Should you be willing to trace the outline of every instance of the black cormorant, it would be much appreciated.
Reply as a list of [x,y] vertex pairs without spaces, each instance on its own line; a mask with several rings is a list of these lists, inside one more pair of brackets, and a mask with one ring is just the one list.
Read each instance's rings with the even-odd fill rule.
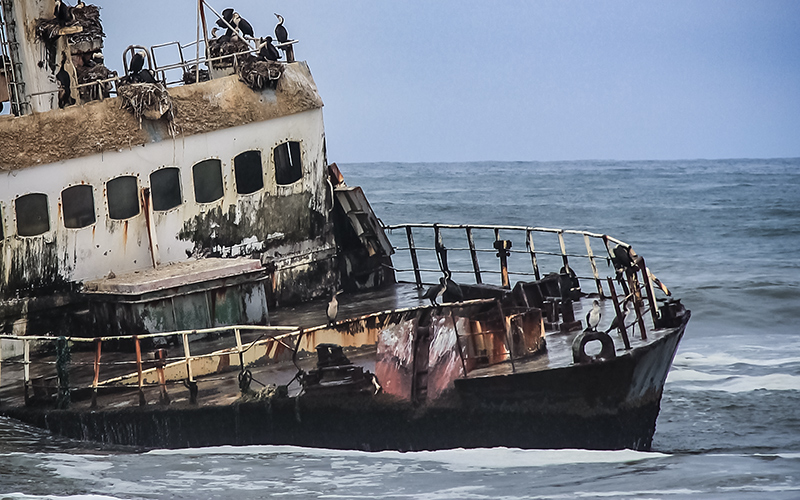
[[439,280],[439,284],[433,286],[428,289],[422,297],[424,299],[429,299],[432,305],[437,306],[438,304],[437,300],[442,298],[447,288],[447,278],[443,275]]
[[72,9],[61,0],[56,0],[55,4],[54,13],[55,17],[62,23],[70,22],[74,20],[74,17],[71,11]]
[[130,74],[134,75],[139,73],[142,69],[144,65],[145,61],[145,55],[143,51],[136,51],[133,55],[130,62]]
[[71,97],[71,79],[69,73],[65,70],[65,65],[67,58],[66,54],[62,53],[62,60],[60,69],[55,76],[60,86],[58,97],[58,102],[60,109],[70,105],[75,104],[75,100]]
[[[216,23],[219,27],[224,28],[229,28],[228,24],[232,25],[232,21],[234,13],[234,9],[230,8],[227,8],[222,11],[222,19],[217,19]],[[226,22],[224,22],[227,21],[227,25]]]
[[252,38],[254,36],[254,32],[252,27],[248,21],[243,18],[235,11],[233,15],[232,22],[233,26],[243,34],[243,36],[250,37]]
[[279,14],[275,13],[275,15],[278,19],[278,23],[275,28],[274,32],[278,43],[284,43],[288,41],[288,33],[286,29],[283,24],[285,19]]
[[266,60],[272,61],[276,61],[279,59],[280,55],[276,47],[272,45],[272,38],[268,36],[263,40],[259,47],[258,55]]

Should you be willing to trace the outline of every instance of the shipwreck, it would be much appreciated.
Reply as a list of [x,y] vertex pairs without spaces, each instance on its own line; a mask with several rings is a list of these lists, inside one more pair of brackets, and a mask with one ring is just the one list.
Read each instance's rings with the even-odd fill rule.
[[373,450],[412,450],[472,447],[650,449],[664,383],[690,314],[657,278],[630,245],[604,233],[550,227],[429,223],[383,225],[359,187],[349,186],[336,165],[327,160],[321,98],[307,63],[294,59],[298,41],[289,38],[281,16],[274,41],[255,30],[233,9],[218,9],[204,0],[198,0],[199,40],[130,47],[122,55],[122,70],[112,71],[103,52],[104,31],[97,6],[48,0],[0,0],[0,97],[11,113],[0,117],[0,367],[0,413],[72,438],[150,448],[245,444],[281,444]]

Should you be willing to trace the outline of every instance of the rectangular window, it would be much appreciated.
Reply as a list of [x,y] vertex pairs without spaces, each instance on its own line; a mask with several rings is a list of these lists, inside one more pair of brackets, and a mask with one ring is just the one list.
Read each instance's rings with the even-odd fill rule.
[[239,194],[250,194],[256,192],[264,187],[261,152],[257,150],[242,152],[234,158],[234,168],[237,192]]
[[160,211],[168,210],[181,205],[182,201],[179,169],[174,167],[167,167],[153,172],[150,176],[153,210]]
[[15,207],[17,226],[17,233],[21,236],[36,236],[44,233],[50,230],[48,203],[46,194],[36,193],[21,196],[15,200]]
[[65,228],[81,228],[86,227],[92,224],[96,221],[95,207],[93,197],[93,189],[91,185],[76,185],[63,190],[61,195],[64,224]]
[[140,210],[138,186],[138,182],[136,176],[122,176],[108,181],[106,186],[109,217],[116,220],[122,220],[130,218],[139,214]]
[[277,185],[286,185],[294,183],[302,178],[302,167],[300,142],[292,141],[275,146],[274,152],[275,174]]
[[221,161],[218,159],[208,159],[195,164],[193,168],[193,175],[195,198],[198,203],[208,203],[216,201],[223,197],[224,193],[221,166]]

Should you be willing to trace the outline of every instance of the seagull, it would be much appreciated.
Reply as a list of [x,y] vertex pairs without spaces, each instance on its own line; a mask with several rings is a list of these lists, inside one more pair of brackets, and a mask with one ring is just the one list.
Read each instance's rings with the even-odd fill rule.
[[327,307],[326,314],[329,326],[332,326],[335,321],[338,314],[338,301],[337,296],[343,291],[335,291],[332,295]]
[[442,298],[447,288],[447,277],[443,276],[439,278],[439,284],[433,286],[428,289],[422,297],[424,299],[429,299],[432,305],[436,306],[438,305],[437,300]]
[[276,40],[280,43],[284,43],[288,41],[288,33],[286,29],[283,25],[285,19],[279,14],[275,13],[275,15],[278,19],[278,23],[275,28],[274,33],[275,31]]
[[602,314],[599,302],[594,299],[591,311],[586,314],[586,320],[587,326],[586,331],[597,331],[596,329],[600,322]]

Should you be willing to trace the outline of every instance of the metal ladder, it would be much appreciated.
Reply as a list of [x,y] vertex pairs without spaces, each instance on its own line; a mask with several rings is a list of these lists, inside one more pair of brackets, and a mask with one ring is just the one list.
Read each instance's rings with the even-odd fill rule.
[[31,112],[30,102],[19,98],[25,95],[24,83],[19,76],[19,63],[15,63],[11,57],[12,45],[17,45],[17,42],[10,42],[8,35],[6,17],[12,7],[11,2],[14,0],[0,0],[0,66],[6,77],[11,113],[17,116]]

